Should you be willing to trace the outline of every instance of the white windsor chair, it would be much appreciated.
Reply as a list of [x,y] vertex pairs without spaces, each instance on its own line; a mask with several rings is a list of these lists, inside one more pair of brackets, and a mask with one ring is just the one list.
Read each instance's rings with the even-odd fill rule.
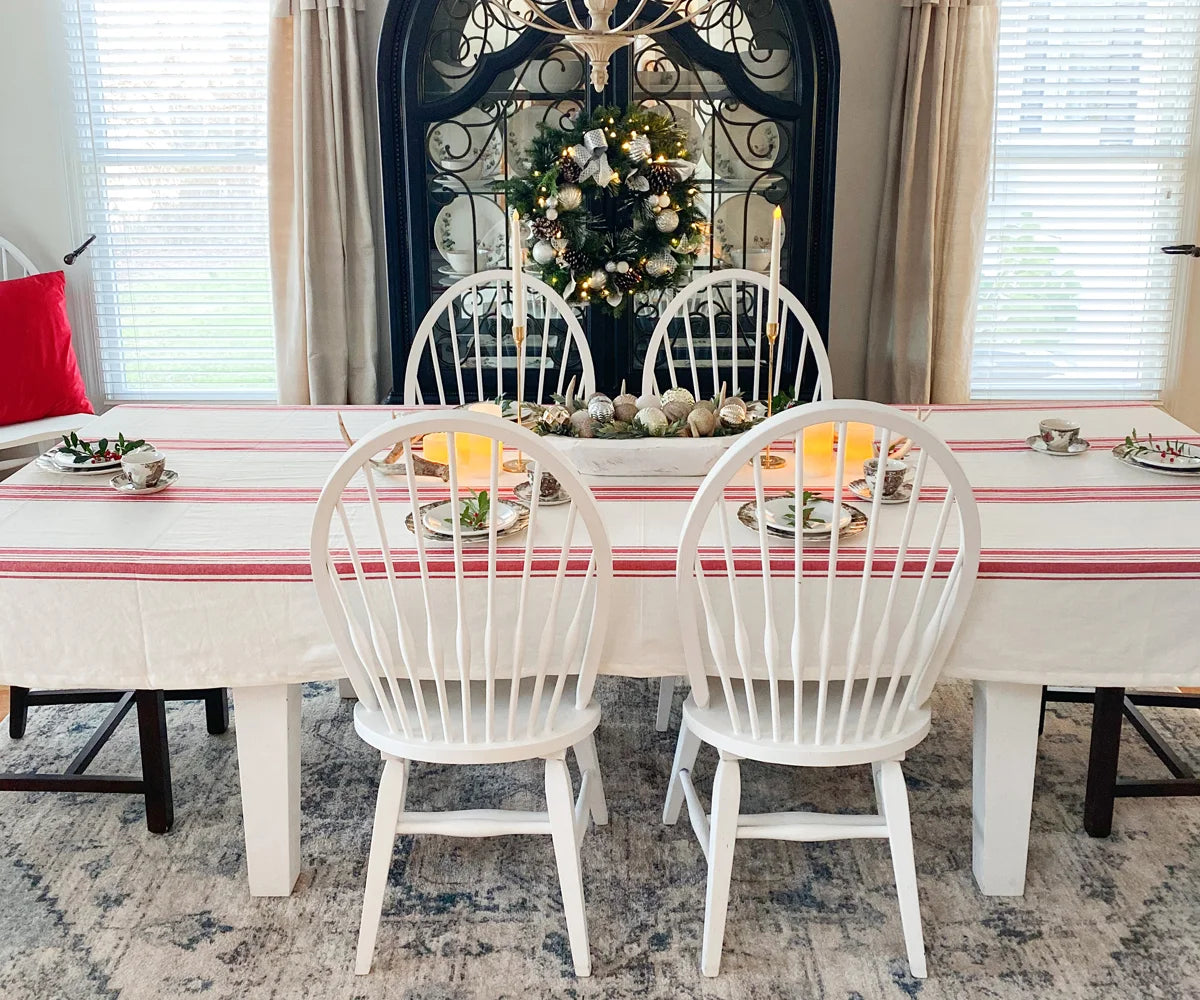
[[[969,601],[978,570],[980,535],[977,506],[966,476],[946,445],[917,421],[887,406],[859,401],[827,401],[790,410],[745,436],[708,475],[689,509],[682,532],[676,578],[684,655],[692,690],[686,702],[664,810],[664,823],[674,824],[684,801],[709,866],[701,970],[710,977],[719,972],[735,840],[742,838],[811,841],[852,838],[889,839],[908,958],[913,977],[926,975],[907,793],[900,762],[930,727],[929,697]],[[764,518],[765,489],[759,456],[766,443],[794,438],[797,460],[789,486],[800,496],[805,482],[803,428],[832,421],[840,433],[831,498],[836,511],[842,499],[848,421],[874,424],[883,454],[899,436],[908,436],[919,450],[908,505],[885,508],[875,487],[864,541],[843,544],[837,533],[818,539],[797,530],[791,539],[769,535]],[[739,815],[741,758],[802,767],[871,765],[878,811],[874,816],[797,812]],[[702,741],[719,751],[710,815],[705,813],[689,774]],[[740,521],[725,490],[753,459],[753,509],[758,528],[752,535]]]
[[[696,277],[670,300],[663,310],[649,342],[643,370],[642,394],[658,393],[669,386],[660,385],[661,368],[665,366],[670,388],[682,383],[697,398],[717,396],[723,382],[732,396],[741,393],[748,399],[763,399],[767,389],[768,340],[765,333],[769,276],[746,269],[720,269]],[[815,369],[816,383],[810,401],[832,398],[832,374],[826,350],[814,320],[797,297],[784,287],[780,289],[781,304],[773,384],[778,394],[785,367],[785,349],[790,339],[800,338],[795,371],[784,386],[797,398],[806,370]]]
[[[748,392],[747,400],[762,399],[768,389],[765,373],[769,352],[765,330],[769,276],[746,269],[721,269],[697,277],[675,295],[662,312],[650,340],[643,369],[642,394],[659,394],[659,360],[665,363],[670,386],[678,386],[680,377],[696,398],[717,395],[723,382],[731,395]],[[784,351],[789,336],[800,337],[799,362],[787,389],[798,399],[806,369],[815,369],[815,383],[810,402],[833,398],[832,373],[825,346],[814,320],[796,296],[782,287],[779,330],[775,351],[774,393],[778,394],[784,368]],[[661,732],[668,728],[676,680],[674,675],[660,679],[655,728]],[[746,382],[746,365],[753,365],[752,377]],[[679,347],[687,349],[683,357],[675,357]],[[718,330],[723,321],[729,324],[729,331]],[[707,384],[700,372],[709,371]],[[743,354],[738,349],[744,343],[748,350]]]
[[[464,277],[442,292],[421,322],[409,352],[404,383],[404,405],[420,405],[426,402],[420,380],[424,370],[427,387],[431,377],[438,397],[427,402],[458,404],[468,402],[468,388],[473,388],[477,401],[502,397],[507,380],[511,398],[515,397],[516,373],[523,370],[528,381],[530,367],[537,371],[537,391],[526,402],[545,403],[551,393],[563,393],[569,371],[579,371],[580,390],[586,398],[596,390],[593,361],[581,324],[563,297],[541,280],[528,274],[525,279],[527,312],[526,335],[519,366],[513,348],[511,270],[493,269]],[[453,367],[455,384],[446,386],[443,365]]]
[[[18,454],[12,458],[12,452],[34,445],[42,447],[58,439],[61,435],[76,431],[94,418],[94,414],[70,414],[14,424],[0,427],[0,479],[6,473],[28,464],[32,456]],[[0,237],[0,281],[20,278],[39,273],[39,269],[28,256],[7,239]]]
[[[591,973],[579,852],[589,816],[601,825],[608,819],[593,735],[601,715],[592,695],[611,603],[612,554],[596,501],[575,472],[536,434],[481,413],[444,411],[407,416],[388,423],[353,446],[331,473],[318,502],[311,535],[312,567],[320,603],[357,698],[354,727],[366,742],[380,751],[384,764],[374,822],[355,971],[365,975],[370,969],[395,838],[401,834],[437,833],[467,837],[550,833],[553,841],[576,975]],[[526,533],[511,544],[499,538],[500,516],[492,515],[486,537],[467,542],[455,517],[450,538],[439,542],[402,526],[411,498],[422,498],[410,467],[403,480],[404,493],[377,487],[368,460],[400,443],[410,456],[414,439],[432,432],[448,433],[449,498],[461,502],[467,494],[456,454],[456,434],[470,434],[491,444],[486,490],[493,513],[501,500],[498,479],[501,451],[499,440],[521,449],[534,472],[554,475],[571,498],[570,505],[541,509],[539,488],[532,489]],[[547,811],[473,810],[411,813],[404,808],[410,761],[461,764],[491,764],[544,758]],[[574,801],[565,752],[573,748],[582,775],[579,797]],[[447,499],[444,483],[422,488],[440,500]]]

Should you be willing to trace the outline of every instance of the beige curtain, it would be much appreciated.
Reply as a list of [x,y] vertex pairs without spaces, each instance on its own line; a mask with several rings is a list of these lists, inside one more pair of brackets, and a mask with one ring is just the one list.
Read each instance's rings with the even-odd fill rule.
[[374,238],[368,190],[368,167],[359,46],[360,23],[366,0],[273,0],[269,58],[269,134],[268,138],[270,245],[279,401],[296,404],[378,403],[376,365],[378,351]]
[[958,402],[967,400],[978,276],[985,229],[995,90],[998,8],[993,0],[901,0],[904,7],[890,131],[888,162],[872,295],[866,371],[867,396],[880,401],[901,403]]

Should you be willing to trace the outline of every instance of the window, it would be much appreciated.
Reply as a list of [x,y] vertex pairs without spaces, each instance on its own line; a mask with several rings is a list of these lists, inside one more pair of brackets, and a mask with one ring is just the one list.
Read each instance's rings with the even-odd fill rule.
[[1196,104],[1200,0],[1003,0],[1001,14],[995,162],[977,321],[971,386],[974,398],[1158,398],[1164,389],[1183,267],[1159,251],[1163,245],[1200,239],[1187,209]]
[[82,174],[82,197],[87,228],[99,236],[89,252],[96,307],[99,358],[105,397],[110,400],[186,398],[274,399],[275,383],[268,260],[266,165],[266,84],[268,5],[264,0],[64,0],[66,33]]

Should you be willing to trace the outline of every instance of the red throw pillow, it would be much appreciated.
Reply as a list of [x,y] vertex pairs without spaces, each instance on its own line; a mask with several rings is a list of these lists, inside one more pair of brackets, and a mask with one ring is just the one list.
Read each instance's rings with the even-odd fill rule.
[[65,302],[65,275],[60,271],[0,282],[0,427],[55,416],[94,412],[88,399],[72,343]]

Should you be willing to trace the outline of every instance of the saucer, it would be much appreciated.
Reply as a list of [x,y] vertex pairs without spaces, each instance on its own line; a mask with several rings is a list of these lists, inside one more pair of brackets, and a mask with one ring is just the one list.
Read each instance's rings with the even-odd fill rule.
[[130,481],[126,473],[122,472],[116,476],[110,481],[110,485],[120,493],[127,495],[135,495],[140,496],[158,493],[168,488],[178,480],[178,475],[174,470],[165,469],[158,482],[153,486],[142,488],[135,487]]
[[[539,507],[551,507],[571,503],[571,496],[560,488],[552,497],[542,497],[539,501]],[[516,500],[528,507],[532,501],[532,488],[528,482],[522,482],[515,485],[513,489]]]
[[[907,503],[912,497],[912,484],[905,481],[891,497],[885,496],[880,498],[881,504],[898,504]],[[860,478],[849,483],[847,487],[852,494],[862,500],[873,503],[873,496],[865,478]]]
[[1044,443],[1039,435],[1032,435],[1025,440],[1030,449],[1041,454],[1057,457],[1065,457],[1079,455],[1090,449],[1090,442],[1077,438],[1066,451],[1053,451]]

